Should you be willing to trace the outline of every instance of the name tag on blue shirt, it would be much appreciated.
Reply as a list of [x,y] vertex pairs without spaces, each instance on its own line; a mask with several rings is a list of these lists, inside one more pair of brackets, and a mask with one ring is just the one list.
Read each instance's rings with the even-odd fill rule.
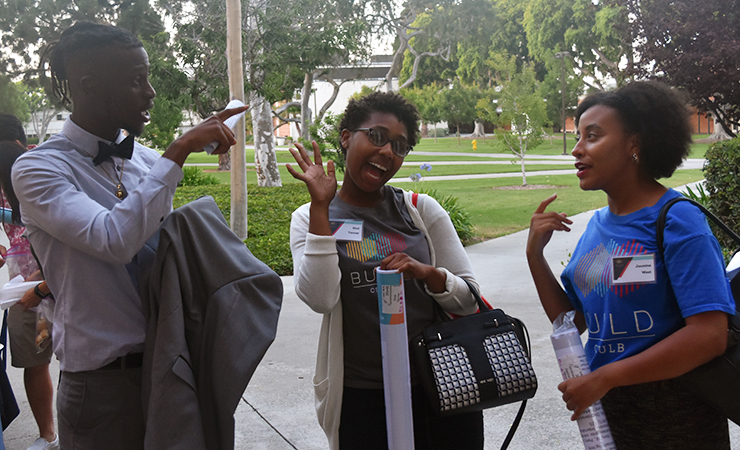
[[656,282],[655,265],[655,258],[654,254],[648,254],[644,255],[624,256],[612,256],[612,284],[616,285],[639,284],[650,284]]

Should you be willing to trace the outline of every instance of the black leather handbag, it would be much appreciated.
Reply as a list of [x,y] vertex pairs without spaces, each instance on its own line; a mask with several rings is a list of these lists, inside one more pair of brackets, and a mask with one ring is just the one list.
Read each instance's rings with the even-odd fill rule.
[[523,402],[501,449],[506,449],[518,426],[526,406],[526,400],[534,396],[537,388],[537,380],[531,364],[529,339],[526,327],[520,320],[509,316],[499,309],[490,309],[473,286],[468,284],[480,308],[478,313],[449,320],[428,327],[410,343],[410,351],[426,394],[438,413],[443,416],[481,410],[510,403]]
[[[735,315],[729,318],[728,327],[728,341],[727,348],[724,354],[678,378],[686,388],[708,404],[716,408],[736,424],[740,424],[740,343],[740,306],[737,302],[740,298],[740,274],[731,280],[731,288],[736,307]],[[667,202],[661,209],[656,226],[657,230],[657,241],[660,257],[663,258],[663,234],[666,216],[669,208],[678,201],[688,201],[697,207],[740,246],[740,237],[718,218],[702,205],[688,198],[680,197]]]

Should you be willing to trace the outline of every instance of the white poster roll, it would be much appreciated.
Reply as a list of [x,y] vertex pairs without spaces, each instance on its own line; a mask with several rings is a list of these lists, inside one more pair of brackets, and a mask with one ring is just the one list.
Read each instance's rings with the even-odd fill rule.
[[[560,368],[564,380],[590,373],[590,369],[579,332],[574,322],[575,311],[570,311],[559,316],[553,324],[553,332],[551,339]],[[616,446],[613,440],[607,419],[599,400],[583,412],[577,420],[581,436],[586,450],[616,450]]]
[[377,285],[384,388],[388,445],[390,450],[414,450],[413,420],[412,411],[410,371],[403,276],[394,270],[377,270]]

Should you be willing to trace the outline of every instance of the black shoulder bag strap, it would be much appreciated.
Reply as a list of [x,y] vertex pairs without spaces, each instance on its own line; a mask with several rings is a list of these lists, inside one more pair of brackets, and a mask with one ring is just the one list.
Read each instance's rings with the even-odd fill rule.
[[[686,201],[692,204],[698,208],[735,242],[740,247],[740,236],[731,229],[705,207],[699,203],[689,198],[681,196],[670,200],[662,207],[656,223],[657,233],[657,244],[659,255],[664,260],[664,249],[663,245],[665,224],[668,211],[672,205],[680,201]],[[735,298],[736,314],[730,317],[729,328],[729,335],[728,348],[736,343],[740,336],[740,305],[739,298]],[[737,275],[732,281],[731,285],[734,297],[735,291],[740,289],[740,275]]]
[[657,243],[660,256],[663,257],[663,240],[665,223],[668,210],[671,206],[680,201],[686,201],[692,204],[698,208],[721,229],[740,246],[740,237],[717,217],[701,204],[687,197],[677,197],[667,202],[662,208],[656,223],[657,233]]

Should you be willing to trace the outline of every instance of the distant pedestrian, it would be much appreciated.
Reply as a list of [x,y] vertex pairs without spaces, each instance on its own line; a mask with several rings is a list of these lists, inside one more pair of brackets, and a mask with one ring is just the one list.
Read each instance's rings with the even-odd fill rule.
[[[723,354],[727,344],[728,314],[734,314],[735,306],[725,274],[722,252],[701,211],[685,201],[670,208],[665,227],[663,259],[658,255],[656,220],[663,204],[681,194],[660,184],[657,179],[670,176],[688,154],[691,137],[687,106],[677,93],[666,86],[653,82],[633,82],[614,91],[591,94],[579,104],[576,114],[578,140],[573,152],[581,190],[602,190],[607,194],[608,206],[595,212],[561,277],[564,288],[557,282],[542,252],[555,231],[569,231],[570,220],[563,214],[545,211],[556,198],[555,194],[541,203],[532,217],[526,252],[528,262],[542,304],[551,322],[564,312],[575,309],[578,330],[588,332],[586,351],[592,373],[565,381],[558,386],[574,421],[595,401],[601,400],[618,450],[730,449],[727,419],[692,395],[675,378]],[[640,261],[640,270],[620,270],[632,261]]]

